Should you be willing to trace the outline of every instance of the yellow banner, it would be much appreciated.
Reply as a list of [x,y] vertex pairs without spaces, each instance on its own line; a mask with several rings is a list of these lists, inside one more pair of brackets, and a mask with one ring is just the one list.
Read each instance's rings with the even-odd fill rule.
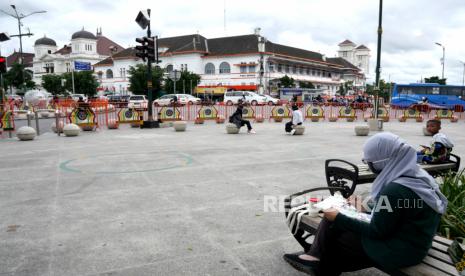
[[211,88],[205,87],[196,87],[195,89],[195,93],[200,94],[210,94],[223,95],[227,90],[227,88],[223,87],[209,87]]

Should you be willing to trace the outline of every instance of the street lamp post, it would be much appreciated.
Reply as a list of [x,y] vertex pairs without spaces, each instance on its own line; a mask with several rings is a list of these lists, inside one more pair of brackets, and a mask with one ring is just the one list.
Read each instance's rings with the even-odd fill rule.
[[[21,20],[31,15],[39,13],[43,13],[47,12],[45,10],[32,12],[26,15],[25,15],[21,13],[18,14],[18,12],[15,5],[10,5],[11,7],[15,12],[15,14],[12,14],[7,12],[3,10],[0,10],[2,12],[14,18],[18,21],[18,26],[19,34],[17,35],[12,35],[13,38],[13,36],[17,36],[19,37],[20,45],[20,64],[23,65],[23,59],[22,40],[22,36],[29,36],[33,35],[29,32],[28,34],[22,34],[21,31],[21,27],[22,25]],[[24,81],[23,70],[21,70],[21,73],[22,81]]]
[[462,86],[464,86],[465,84],[465,62],[461,61],[459,61],[463,64],[464,68],[463,73]]
[[31,15],[39,13],[43,13],[47,12],[43,10],[42,11],[38,11],[32,12],[26,15],[22,14],[21,12],[19,15],[15,5],[10,5],[15,12],[15,14],[11,14],[2,10],[0,10],[1,11],[6,14],[9,15],[14,18],[17,19],[18,23],[19,36],[20,44],[20,64],[23,64],[23,59],[22,42],[22,38],[23,34],[21,32],[21,27],[22,25],[21,20]]
[[440,43],[436,42],[435,43],[435,44],[441,47],[442,47],[443,51],[443,56],[441,61],[442,65],[442,79],[444,79],[444,74],[445,58],[445,46]]
[[263,80],[264,74],[264,59],[265,45],[266,41],[264,37],[260,36],[259,35],[258,49],[260,56],[260,62],[259,67],[260,65],[259,74],[259,94],[262,95],[265,89],[264,88]]
[[378,120],[379,99],[379,88],[381,61],[381,52],[382,34],[383,30],[382,29],[382,16],[383,4],[383,0],[379,0],[379,21],[377,33],[378,33],[377,44],[377,58],[376,69],[375,90],[375,108],[374,113],[375,111],[374,118]]

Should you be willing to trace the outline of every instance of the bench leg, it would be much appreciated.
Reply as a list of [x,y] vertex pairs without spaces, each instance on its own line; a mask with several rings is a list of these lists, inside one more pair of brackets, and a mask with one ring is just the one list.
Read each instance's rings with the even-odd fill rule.
[[303,248],[304,251],[307,252],[309,251],[312,245],[312,244],[306,241],[309,237],[313,235],[312,233],[309,233],[302,229],[299,229],[295,235],[294,236],[294,237],[297,241]]

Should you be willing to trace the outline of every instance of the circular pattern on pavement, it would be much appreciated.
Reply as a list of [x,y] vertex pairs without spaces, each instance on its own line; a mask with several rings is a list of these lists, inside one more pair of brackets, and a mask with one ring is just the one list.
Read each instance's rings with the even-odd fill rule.
[[146,153],[127,153],[109,154],[94,156],[86,156],[82,158],[71,159],[60,163],[59,167],[62,171],[76,173],[101,174],[121,174],[134,173],[155,172],[184,167],[189,165],[192,163],[192,159],[189,155],[178,152],[148,152]]

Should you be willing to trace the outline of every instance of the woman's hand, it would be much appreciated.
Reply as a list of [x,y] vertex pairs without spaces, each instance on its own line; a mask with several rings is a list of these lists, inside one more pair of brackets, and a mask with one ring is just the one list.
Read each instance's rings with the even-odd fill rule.
[[325,218],[329,221],[334,221],[339,212],[339,211],[334,208],[331,208],[323,211],[324,215]]

